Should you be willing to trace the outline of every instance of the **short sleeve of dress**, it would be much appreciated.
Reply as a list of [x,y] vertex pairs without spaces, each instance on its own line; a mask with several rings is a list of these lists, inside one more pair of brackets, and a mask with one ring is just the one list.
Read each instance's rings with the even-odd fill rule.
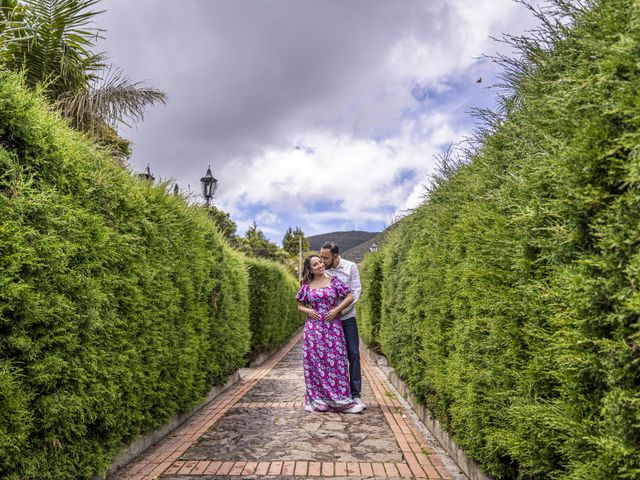
[[308,294],[308,284],[304,283],[301,287],[296,295],[296,300],[300,302],[305,303],[307,302]]
[[336,277],[333,277],[332,282],[332,284],[339,297],[345,297],[352,292],[349,286],[345,283]]

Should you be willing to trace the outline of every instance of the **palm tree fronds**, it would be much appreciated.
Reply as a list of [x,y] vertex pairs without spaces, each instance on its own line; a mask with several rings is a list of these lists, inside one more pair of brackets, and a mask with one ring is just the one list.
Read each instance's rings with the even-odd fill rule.
[[135,122],[143,120],[148,107],[155,104],[165,104],[167,99],[165,94],[159,90],[145,85],[141,82],[133,82],[118,68],[111,66],[106,69],[103,75],[91,84],[90,88],[62,96],[59,100],[65,115],[71,119],[76,128],[83,130],[90,130],[98,124],[105,123],[113,127],[120,123],[129,126],[128,120]]
[[87,72],[104,68],[101,57],[92,54],[91,49],[97,38],[101,38],[103,30],[93,25],[93,18],[104,11],[89,10],[100,0],[26,0],[20,3],[10,0],[3,0],[0,8],[2,12],[1,27],[3,35],[1,48],[4,62],[8,68],[18,70],[24,65],[27,83],[33,86],[41,82],[49,82],[50,99],[54,99],[71,83],[69,77],[78,77]]
[[107,64],[104,53],[92,53],[96,40],[102,37],[103,30],[92,22],[96,16],[104,12],[92,9],[102,0],[0,0],[0,64],[6,69],[22,72],[27,84],[41,92],[58,107],[77,129],[88,132],[101,142],[114,146],[127,157],[129,150],[129,143],[117,135],[117,125],[143,120],[148,107],[157,103],[166,104],[166,94],[140,82],[133,82],[120,70]]

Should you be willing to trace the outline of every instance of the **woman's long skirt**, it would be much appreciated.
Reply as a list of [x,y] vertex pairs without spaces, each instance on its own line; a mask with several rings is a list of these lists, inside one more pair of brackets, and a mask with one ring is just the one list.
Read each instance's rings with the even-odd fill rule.
[[324,412],[331,411],[340,412],[348,409],[356,405],[351,396],[349,384],[349,369],[345,339],[340,318],[330,322],[322,320],[307,319],[304,327],[303,356],[304,374],[306,386],[305,409],[309,411]]

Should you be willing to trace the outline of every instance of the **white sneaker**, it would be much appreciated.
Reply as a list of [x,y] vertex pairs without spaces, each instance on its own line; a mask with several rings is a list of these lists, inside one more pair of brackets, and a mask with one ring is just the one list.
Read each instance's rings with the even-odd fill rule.
[[344,410],[344,413],[359,413],[363,411],[364,409],[361,405],[357,404],[352,407],[346,410]]
[[352,399],[360,406],[364,409],[368,408],[367,407],[367,406],[360,397],[356,397]]

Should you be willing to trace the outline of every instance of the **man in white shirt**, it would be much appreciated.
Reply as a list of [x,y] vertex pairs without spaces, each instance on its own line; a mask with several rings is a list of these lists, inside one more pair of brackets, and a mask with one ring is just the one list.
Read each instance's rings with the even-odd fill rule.
[[335,242],[326,242],[322,247],[320,251],[320,255],[325,265],[327,273],[332,276],[336,276],[349,286],[354,297],[354,302],[342,312],[342,325],[346,341],[350,375],[350,386],[352,398],[360,405],[364,408],[367,408],[361,398],[361,376],[358,332],[355,314],[355,304],[361,296],[361,284],[358,269],[355,263],[341,258],[339,255],[339,248]]

